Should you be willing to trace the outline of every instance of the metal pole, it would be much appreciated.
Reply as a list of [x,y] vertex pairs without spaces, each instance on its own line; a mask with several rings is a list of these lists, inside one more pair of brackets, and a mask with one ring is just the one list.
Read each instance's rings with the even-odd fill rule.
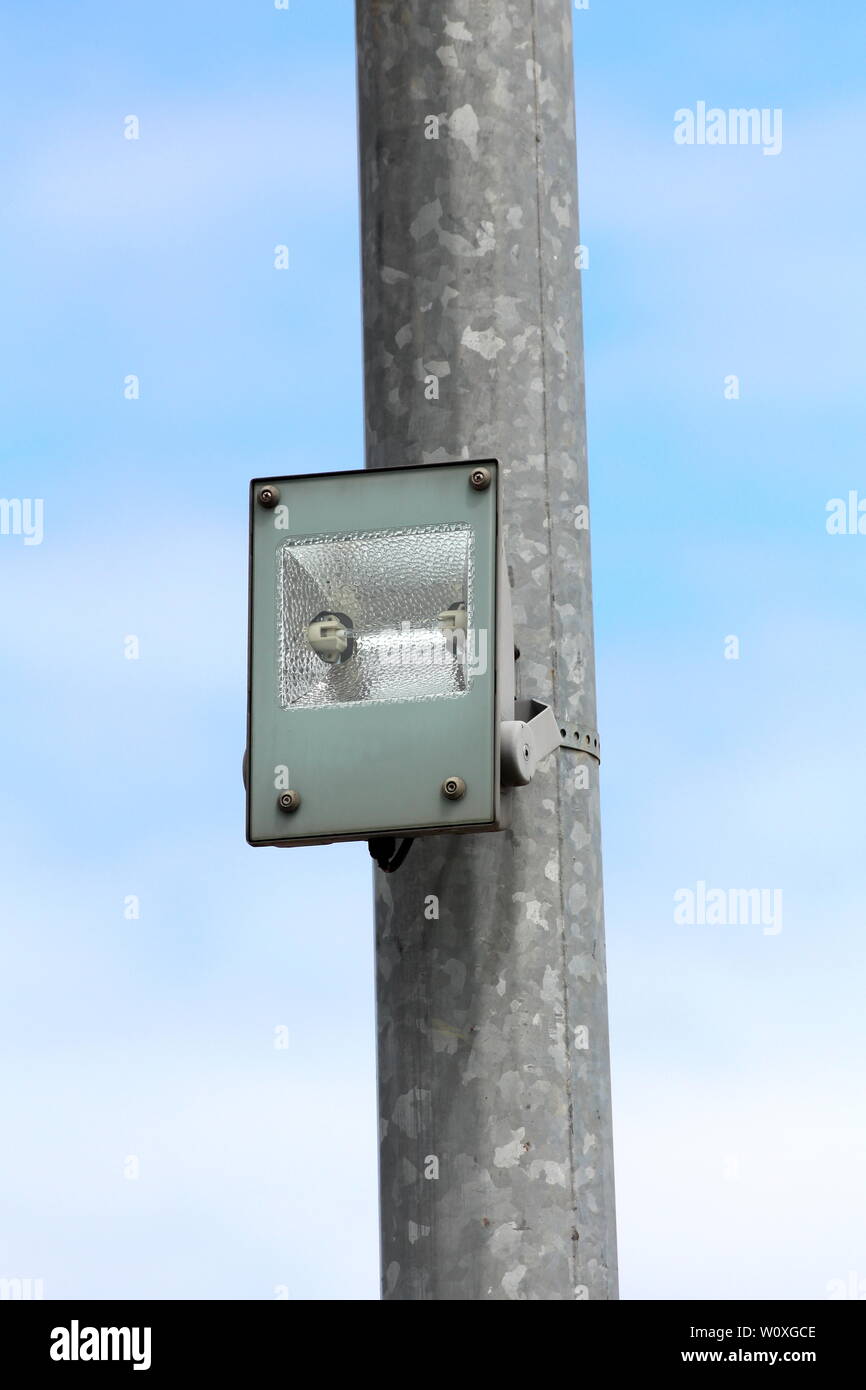
[[[587,491],[570,0],[357,0],[358,32],[367,463],[372,468],[495,455],[505,464],[506,543],[518,649],[518,695],[548,700],[569,732],[596,726]],[[512,832],[417,840],[405,864],[391,876],[376,870],[383,1297],[393,1300],[555,1300],[616,1298],[617,1286],[597,762],[584,754],[561,748],[516,796]]]

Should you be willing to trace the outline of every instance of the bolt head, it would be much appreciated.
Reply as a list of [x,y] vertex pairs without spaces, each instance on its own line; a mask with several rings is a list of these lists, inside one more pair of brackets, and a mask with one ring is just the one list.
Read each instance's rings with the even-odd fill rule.
[[280,496],[279,489],[270,486],[260,489],[257,498],[259,505],[266,509],[272,509],[276,507],[279,502]]
[[301,797],[299,793],[293,790],[282,792],[278,798],[278,806],[279,810],[285,813],[293,813],[298,809],[301,803]]
[[486,490],[490,486],[492,479],[492,475],[489,469],[485,467],[477,467],[471,472],[469,480],[472,488],[478,491]]
[[444,780],[441,790],[443,795],[448,799],[453,800],[460,800],[465,794],[467,789],[465,781],[461,778],[456,776],[450,776]]

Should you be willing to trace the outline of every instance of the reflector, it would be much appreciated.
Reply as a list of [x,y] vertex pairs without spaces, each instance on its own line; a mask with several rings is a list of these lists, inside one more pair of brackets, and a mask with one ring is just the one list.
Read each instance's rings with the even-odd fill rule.
[[395,701],[414,701],[459,697],[471,687],[475,663],[466,664],[466,629],[473,626],[473,530],[467,523],[288,538],[279,548],[277,609],[279,616],[278,653],[279,700],[284,709]]

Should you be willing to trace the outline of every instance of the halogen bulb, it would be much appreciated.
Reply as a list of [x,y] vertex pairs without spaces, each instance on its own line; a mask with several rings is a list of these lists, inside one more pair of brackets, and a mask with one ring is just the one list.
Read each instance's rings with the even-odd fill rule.
[[306,637],[309,644],[323,662],[333,665],[347,661],[354,655],[355,642],[351,634],[353,627],[352,620],[345,615],[333,612],[321,612],[306,627]]

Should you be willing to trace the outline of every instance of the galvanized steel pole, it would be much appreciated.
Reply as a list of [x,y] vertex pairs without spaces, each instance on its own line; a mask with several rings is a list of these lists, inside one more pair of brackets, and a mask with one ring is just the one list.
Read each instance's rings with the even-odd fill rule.
[[[596,726],[585,432],[570,0],[357,0],[364,303],[367,467],[375,468],[495,455],[505,467],[506,543],[518,649],[518,694],[550,702],[568,733]],[[515,796],[512,832],[418,840],[404,865],[392,876],[376,871],[383,1297],[393,1300],[567,1300],[617,1297],[608,1041],[597,761],[562,747]]]

